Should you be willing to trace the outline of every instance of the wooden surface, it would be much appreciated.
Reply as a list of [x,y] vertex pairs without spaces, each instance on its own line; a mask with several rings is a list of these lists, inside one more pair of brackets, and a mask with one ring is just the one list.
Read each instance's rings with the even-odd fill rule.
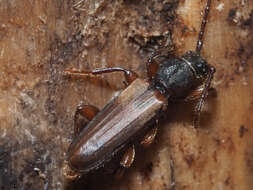
[[[170,0],[162,2],[154,1],[105,1],[101,0],[77,1],[1,1],[0,6],[0,128],[0,189],[79,189],[129,189],[133,190],[144,189],[165,189],[188,190],[199,189],[248,190],[252,189],[253,165],[253,153],[252,149],[253,121],[252,115],[253,109],[253,63],[253,2],[248,0],[213,0],[202,53],[203,57],[217,69],[212,86],[217,90],[209,96],[201,115],[201,127],[197,130],[192,127],[192,112],[194,104],[188,103],[173,103],[169,105],[167,118],[159,124],[158,135],[155,142],[149,149],[137,149],[134,165],[127,171],[122,179],[116,180],[109,174],[91,174],[72,184],[66,184],[63,171],[67,148],[72,140],[73,130],[73,116],[77,105],[81,100],[101,108],[124,88],[121,74],[108,74],[98,78],[88,78],[84,80],[71,80],[62,76],[61,70],[74,68],[78,70],[82,70],[100,67],[120,66],[136,71],[142,78],[146,77],[145,63],[152,49],[162,44],[167,52],[179,55],[189,50],[194,50],[201,20],[200,12],[205,4],[205,0]],[[172,162],[174,166],[172,173],[171,166]],[[171,181],[173,173],[173,186]]]

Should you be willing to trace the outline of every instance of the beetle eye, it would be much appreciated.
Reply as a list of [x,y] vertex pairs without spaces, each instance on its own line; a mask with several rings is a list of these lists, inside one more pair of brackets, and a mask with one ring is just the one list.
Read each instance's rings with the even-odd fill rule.
[[199,59],[195,66],[197,67],[195,67],[198,77],[203,78],[205,78],[208,73],[208,69],[207,64],[203,59]]
[[197,66],[198,68],[202,68],[202,63],[198,63]]
[[203,59],[200,55],[193,52],[188,52],[182,57],[189,62],[190,62],[194,69],[196,73],[196,77],[199,78],[205,78],[208,74],[209,71],[207,62]]

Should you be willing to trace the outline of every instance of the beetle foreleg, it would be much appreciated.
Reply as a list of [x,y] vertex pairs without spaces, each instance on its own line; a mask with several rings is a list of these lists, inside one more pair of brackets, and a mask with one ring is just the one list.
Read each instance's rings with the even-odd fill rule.
[[89,121],[91,121],[96,115],[99,111],[100,110],[96,107],[91,105],[84,105],[81,101],[77,107],[74,118],[74,135],[77,136],[81,130],[81,127],[77,125],[78,116],[80,115],[82,116]]
[[188,102],[189,101],[199,100],[200,99],[204,89],[204,85],[202,85],[197,88],[191,91],[184,100],[184,101]]
[[157,127],[154,127],[146,133],[141,142],[141,146],[142,145],[145,147],[147,147],[153,143],[155,138],[157,134]]
[[215,72],[215,68],[212,66],[210,66],[210,69],[208,77],[205,83],[203,84],[205,84],[201,94],[200,97],[199,101],[195,108],[194,123],[194,127],[197,128],[199,126],[200,116],[201,109],[206,98],[208,93],[208,90],[210,87],[211,82],[213,78],[213,76]]
[[138,79],[138,75],[133,71],[118,67],[114,67],[110,68],[99,68],[89,71],[77,72],[79,71],[64,70],[63,73],[67,75],[71,75],[81,77],[89,75],[97,75],[106,73],[119,72],[124,72],[125,77],[126,79],[127,85],[131,84],[137,77]]

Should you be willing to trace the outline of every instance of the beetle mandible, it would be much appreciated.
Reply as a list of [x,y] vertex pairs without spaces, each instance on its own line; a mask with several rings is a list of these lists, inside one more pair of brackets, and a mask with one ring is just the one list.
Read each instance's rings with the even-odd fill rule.
[[201,27],[198,38],[195,52],[190,51],[177,58],[166,59],[161,63],[157,63],[154,58],[160,55],[154,52],[148,60],[147,65],[148,80],[140,79],[136,73],[130,70],[118,67],[106,68],[101,68],[90,71],[79,72],[68,70],[63,71],[64,74],[72,76],[73,75],[81,76],[86,75],[97,75],[105,73],[118,72],[123,72],[127,83],[127,88],[123,91],[100,111],[95,106],[80,104],[76,110],[74,122],[75,123],[78,115],[85,117],[89,122],[81,131],[75,126],[75,132],[76,136],[70,146],[68,152],[68,163],[71,169],[80,173],[86,173],[92,170],[100,168],[105,163],[112,159],[114,155],[127,146],[129,147],[123,156],[120,164],[121,168],[129,168],[134,161],[135,153],[135,149],[133,141],[137,134],[144,131],[146,132],[141,142],[145,146],[152,144],[157,132],[157,126],[147,129],[146,123],[153,118],[166,104],[167,100],[174,99],[198,99],[194,120],[194,126],[198,126],[201,108],[208,93],[213,76],[215,72],[215,68],[207,63],[201,56],[200,53],[203,43],[203,37],[211,2],[211,0],[207,0]]

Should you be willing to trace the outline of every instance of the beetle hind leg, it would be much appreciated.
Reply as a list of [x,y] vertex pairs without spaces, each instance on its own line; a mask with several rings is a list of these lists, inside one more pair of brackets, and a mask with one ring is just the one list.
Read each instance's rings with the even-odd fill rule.
[[116,178],[119,179],[124,175],[125,169],[129,168],[132,164],[134,160],[135,156],[135,146],[133,145],[131,145],[124,154],[121,159],[120,164],[120,168],[117,169],[116,174]]
[[[100,110],[96,107],[91,105],[86,105],[82,103],[84,102],[80,102],[78,106],[77,107],[74,118],[74,134],[76,137],[85,126],[86,126],[87,122],[88,120],[88,122],[92,120],[97,114],[99,111]],[[85,124],[81,126],[78,122],[79,115],[81,115],[83,117],[87,120]]]
[[[131,145],[124,154],[121,159],[120,163],[120,167],[116,172],[116,178],[118,179],[122,177],[124,175],[125,169],[129,168],[133,164],[135,157],[135,146],[133,145]],[[156,136],[157,132],[157,127],[152,127],[145,135],[142,140],[140,144],[144,146],[145,147],[147,147],[152,144]]]

